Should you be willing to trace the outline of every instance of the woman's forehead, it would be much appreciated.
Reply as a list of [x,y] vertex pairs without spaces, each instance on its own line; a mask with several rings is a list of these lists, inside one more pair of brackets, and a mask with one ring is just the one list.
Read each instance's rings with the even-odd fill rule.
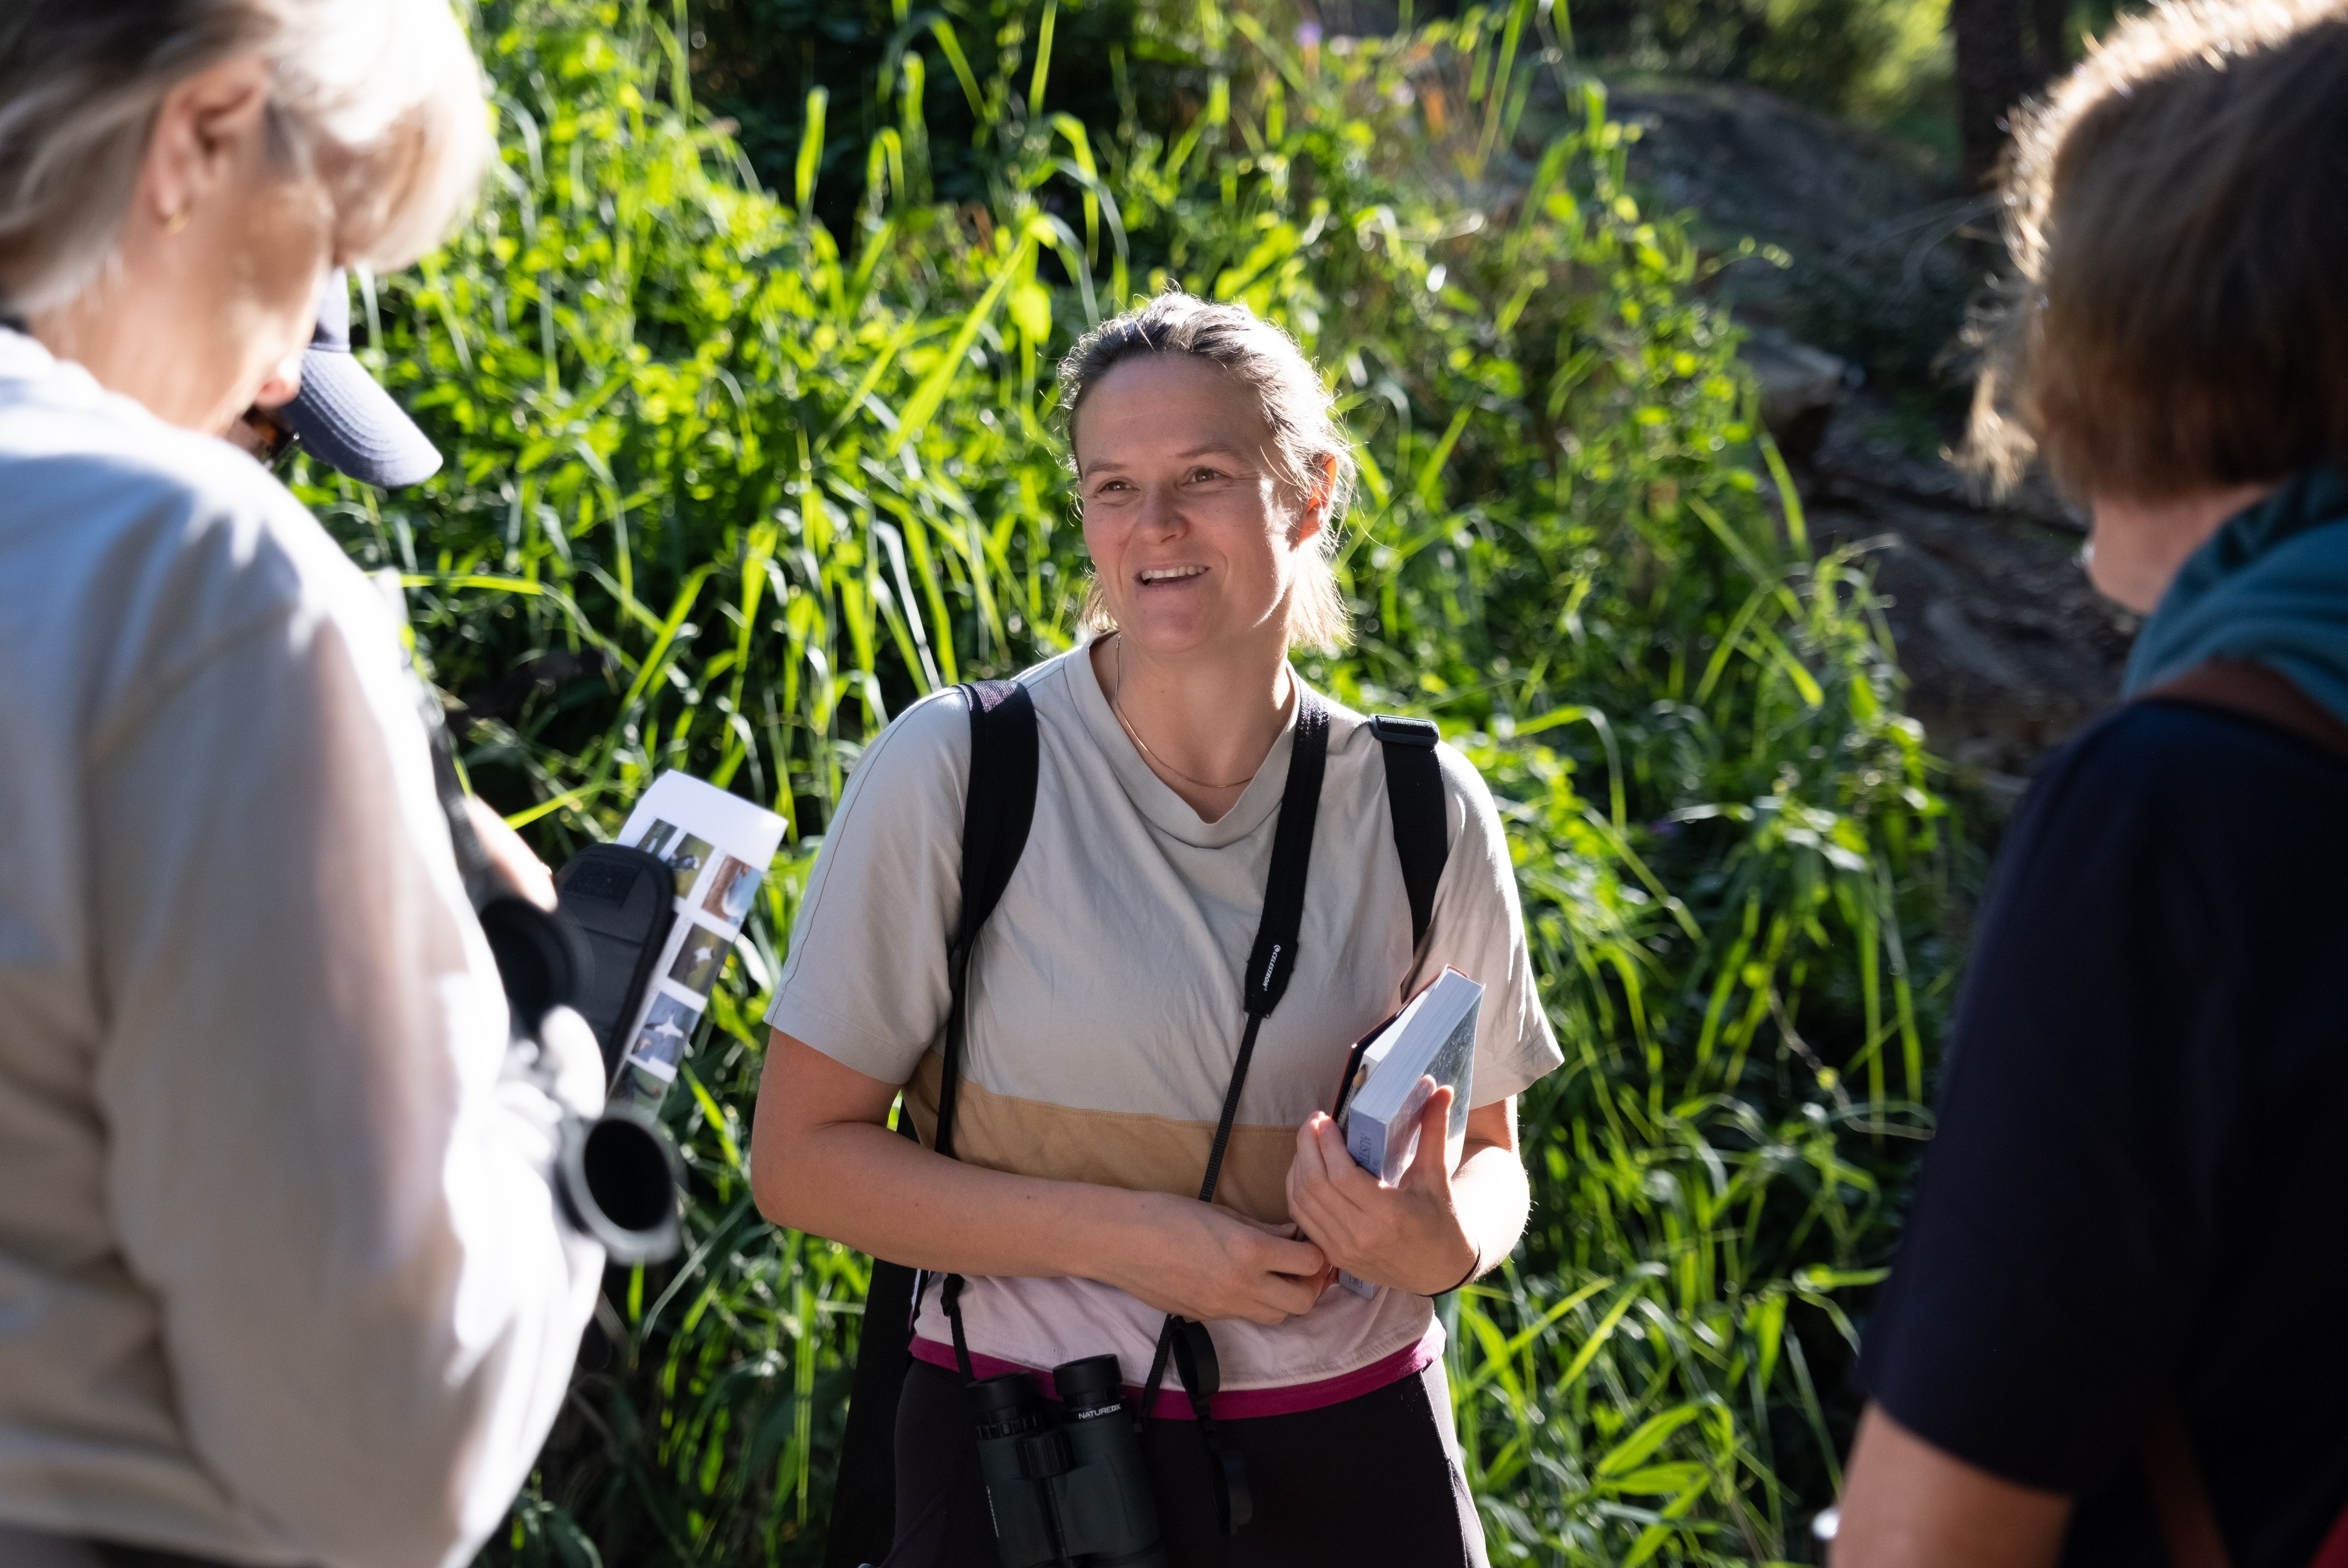
[[1160,354],[1127,360],[1111,368],[1082,400],[1070,430],[1080,468],[1188,458],[1219,452],[1253,459],[1268,446],[1271,432],[1252,389],[1211,362],[1191,354]]

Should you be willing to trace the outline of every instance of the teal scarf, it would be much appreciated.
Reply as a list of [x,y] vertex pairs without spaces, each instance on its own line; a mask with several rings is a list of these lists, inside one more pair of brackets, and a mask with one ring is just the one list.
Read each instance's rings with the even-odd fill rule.
[[2127,672],[2123,695],[2132,697],[2213,657],[2254,661],[2284,675],[2312,700],[2348,723],[2348,474],[2329,464],[2304,470],[2263,500],[2233,517],[2185,563],[2138,636]]

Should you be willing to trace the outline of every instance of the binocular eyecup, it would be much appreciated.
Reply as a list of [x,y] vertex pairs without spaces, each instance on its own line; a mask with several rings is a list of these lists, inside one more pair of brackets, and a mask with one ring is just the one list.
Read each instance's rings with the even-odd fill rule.
[[[664,1261],[677,1253],[681,1240],[678,1207],[685,1172],[671,1139],[649,1115],[631,1106],[615,1106],[591,1121],[572,1113],[564,1117],[553,1175],[560,1209],[572,1228],[602,1245],[612,1262],[627,1266]],[[510,892],[489,898],[478,913],[497,962],[516,1034],[539,1042],[543,1063],[547,1031],[574,1028],[584,1038],[581,1050],[593,1046],[592,1030],[568,1004],[583,990],[592,957],[580,935],[564,919]]]

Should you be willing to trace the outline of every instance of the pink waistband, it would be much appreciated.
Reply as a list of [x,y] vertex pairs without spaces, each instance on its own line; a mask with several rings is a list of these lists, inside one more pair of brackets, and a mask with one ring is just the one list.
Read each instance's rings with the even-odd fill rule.
[[[1365,1395],[1423,1371],[1439,1357],[1443,1342],[1441,1325],[1432,1322],[1420,1340],[1358,1369],[1323,1379],[1288,1386],[1219,1392],[1210,1399],[1210,1415],[1217,1420],[1245,1419],[1317,1409]],[[1049,1372],[973,1351],[973,1370],[981,1378],[1024,1371],[1036,1377],[1049,1391]],[[1195,1418],[1187,1393],[1171,1387],[1160,1389],[1150,1415],[1155,1419],[1191,1419]],[[951,1371],[957,1369],[952,1346],[915,1336],[910,1349],[913,1358]],[[1142,1391],[1139,1384],[1126,1384],[1128,1401],[1138,1399]]]

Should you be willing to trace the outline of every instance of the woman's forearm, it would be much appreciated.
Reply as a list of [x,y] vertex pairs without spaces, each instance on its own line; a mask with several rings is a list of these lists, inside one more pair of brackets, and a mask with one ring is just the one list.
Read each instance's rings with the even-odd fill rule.
[[1479,1276],[1496,1266],[1512,1252],[1521,1237],[1529,1215],[1529,1185],[1519,1153],[1512,1147],[1489,1143],[1469,1145],[1453,1179],[1454,1207],[1462,1227],[1477,1249],[1476,1274]]
[[778,1030],[771,1040],[757,1105],[752,1151],[753,1188],[762,1213],[774,1222],[840,1241],[900,1264],[972,1276],[1090,1278],[1117,1286],[1159,1309],[1202,1320],[1239,1317],[1272,1325],[1311,1307],[1326,1259],[1320,1249],[1205,1204],[1168,1194],[1019,1176],[953,1162],[904,1139],[885,1125],[897,1086],[856,1072]]
[[975,1275],[1040,1277],[1094,1273],[1111,1253],[1117,1231],[1135,1225],[1138,1194],[1107,1187],[1014,1175],[946,1159],[882,1126],[862,1122],[842,1122],[801,1130],[783,1148],[763,1153],[756,1166],[757,1196],[762,1212],[775,1223],[819,1235],[909,1266]]

